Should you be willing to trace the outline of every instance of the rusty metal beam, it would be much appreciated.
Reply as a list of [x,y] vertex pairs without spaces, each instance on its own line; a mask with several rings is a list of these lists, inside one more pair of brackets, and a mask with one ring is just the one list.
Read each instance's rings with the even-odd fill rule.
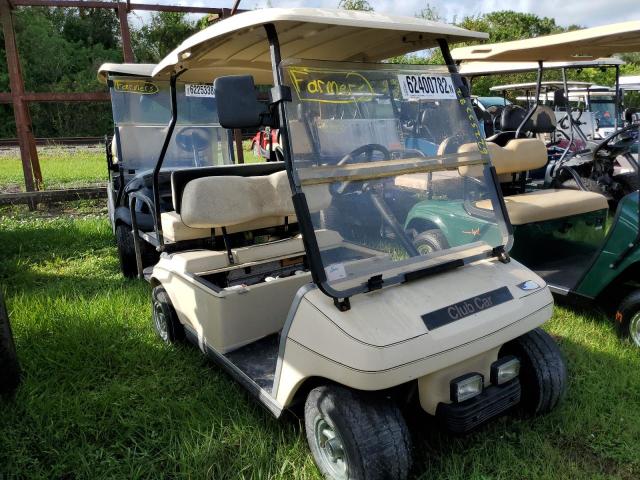
[[127,10],[127,3],[119,2],[118,5],[117,12],[119,20],[123,53],[123,58],[125,63],[132,63],[135,61],[131,42],[131,37],[128,23]]
[[[110,101],[110,96],[108,92],[28,92],[21,96],[22,100],[26,102],[49,103],[83,102],[103,102]],[[13,98],[11,93],[0,93],[0,104],[5,103],[13,103]]]
[[24,84],[17,49],[11,7],[7,0],[0,0],[0,17],[5,43],[5,48],[16,128],[20,146],[20,151],[26,190],[31,191],[38,190],[42,182],[42,177],[33,134],[31,130],[31,122],[27,104],[22,98],[24,94]]
[[[25,6],[54,7],[81,8],[99,8],[117,10],[120,2],[111,1],[81,0],[10,0],[12,7]],[[221,8],[194,6],[182,6],[151,4],[129,3],[128,6],[129,11],[133,10],[160,11],[192,13],[218,14],[221,16],[228,16],[230,12],[230,8]],[[237,13],[245,10],[237,10]]]

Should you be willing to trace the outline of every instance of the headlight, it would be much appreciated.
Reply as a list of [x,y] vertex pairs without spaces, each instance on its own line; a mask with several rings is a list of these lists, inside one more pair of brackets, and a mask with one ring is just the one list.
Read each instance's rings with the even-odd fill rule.
[[450,398],[452,402],[462,402],[478,395],[482,392],[483,388],[484,380],[482,375],[477,373],[470,373],[453,379],[450,384]]
[[503,358],[502,358],[492,364],[490,377],[492,385],[501,385],[515,378],[519,375],[520,367],[520,362],[515,356],[508,356]]

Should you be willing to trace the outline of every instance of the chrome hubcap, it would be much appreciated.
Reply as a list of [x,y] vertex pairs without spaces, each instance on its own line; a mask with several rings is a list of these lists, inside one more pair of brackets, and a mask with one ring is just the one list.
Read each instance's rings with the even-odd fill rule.
[[629,326],[629,331],[630,337],[633,342],[636,346],[640,347],[640,312],[637,312],[631,319]]
[[346,479],[348,475],[348,469],[346,456],[342,441],[336,432],[320,415],[315,422],[315,437],[317,445],[319,446],[320,456],[319,460],[326,471],[330,472],[333,478],[340,479]]
[[154,302],[153,311],[152,315],[155,327],[160,336],[163,340],[167,340],[167,326],[165,317],[164,312],[161,306],[158,302]]

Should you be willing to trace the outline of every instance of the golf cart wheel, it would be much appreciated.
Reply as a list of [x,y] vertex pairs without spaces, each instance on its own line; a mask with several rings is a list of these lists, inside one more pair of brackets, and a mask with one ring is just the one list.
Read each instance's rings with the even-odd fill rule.
[[185,335],[183,326],[180,322],[173,306],[165,289],[160,286],[156,286],[152,292],[152,319],[154,328],[159,337],[166,343],[173,343],[184,340]]
[[618,334],[621,338],[630,340],[636,347],[640,347],[640,290],[636,290],[624,298],[620,303],[615,314],[615,322]]
[[446,238],[439,229],[429,229],[418,234],[414,237],[413,244],[421,255],[426,255],[436,251],[443,250],[449,248]]
[[522,391],[519,408],[523,414],[530,416],[547,413],[554,409],[565,395],[567,383],[567,373],[565,361],[559,347],[550,335],[540,328],[537,328],[505,344],[500,351],[500,357],[514,355],[520,360],[521,364],[519,377]]
[[325,478],[332,480],[398,480],[407,478],[411,463],[411,442],[407,426],[398,407],[389,400],[335,385],[326,385],[314,388],[308,395],[305,406],[305,427],[307,439],[316,464]]
[[11,328],[8,316],[2,295],[0,293],[0,394],[4,395],[13,393],[20,383],[20,369],[17,357],[15,345]]
[[135,278],[137,275],[137,268],[133,235],[131,231],[131,227],[123,223],[119,223],[116,227],[116,233],[115,231],[120,268],[123,275],[127,278]]

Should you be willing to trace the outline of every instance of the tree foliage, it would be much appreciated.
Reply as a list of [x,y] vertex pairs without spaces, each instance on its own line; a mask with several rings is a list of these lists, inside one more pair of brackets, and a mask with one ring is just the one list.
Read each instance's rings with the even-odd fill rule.
[[341,8],[346,10],[369,11],[374,11],[374,9],[367,0],[340,0],[338,4],[338,8]]

